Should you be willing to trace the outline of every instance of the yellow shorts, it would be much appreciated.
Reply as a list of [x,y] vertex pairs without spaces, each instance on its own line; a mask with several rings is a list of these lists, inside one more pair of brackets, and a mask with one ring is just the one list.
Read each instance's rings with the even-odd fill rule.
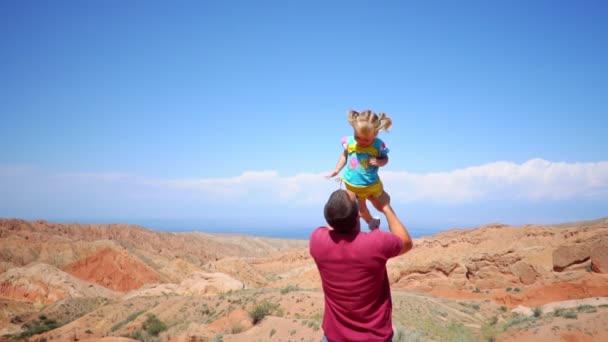
[[355,186],[351,185],[344,181],[346,188],[354,193],[360,199],[366,199],[372,197],[377,197],[381,195],[384,191],[383,187],[383,183],[379,180],[378,182],[372,185],[368,186]]

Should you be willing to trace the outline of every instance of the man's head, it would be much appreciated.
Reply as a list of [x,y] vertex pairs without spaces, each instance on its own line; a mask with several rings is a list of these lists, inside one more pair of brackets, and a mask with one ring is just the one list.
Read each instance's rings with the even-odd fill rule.
[[324,208],[324,215],[327,222],[336,232],[342,233],[346,233],[354,231],[359,228],[359,210],[357,200],[354,193],[349,191],[340,189],[333,192],[330,196]]

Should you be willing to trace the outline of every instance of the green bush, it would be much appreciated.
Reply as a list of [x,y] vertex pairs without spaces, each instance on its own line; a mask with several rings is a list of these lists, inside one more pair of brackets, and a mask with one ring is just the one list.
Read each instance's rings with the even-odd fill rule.
[[43,315],[40,315],[38,321],[34,321],[23,326],[23,328],[26,330],[17,335],[17,339],[26,339],[34,335],[41,334],[48,331],[56,329],[61,326],[54,320],[50,319]]
[[230,329],[231,334],[237,334],[243,331],[244,331],[244,327],[239,323],[236,323],[232,325],[231,330]]
[[580,312],[586,312],[590,313],[597,312],[597,310],[594,306],[587,304],[583,304],[585,305],[580,305],[577,307],[577,311]]
[[122,336],[140,341],[145,341],[146,336],[144,334],[141,330],[135,330],[127,334],[122,335]]
[[293,291],[298,291],[302,289],[297,286],[291,285],[289,285],[284,288],[283,287],[280,291],[281,294],[285,294],[290,292]]
[[111,331],[113,332],[121,328],[128,323],[132,321],[140,315],[140,314],[144,312],[144,310],[139,310],[132,313],[124,320],[116,324],[111,327]]
[[504,327],[505,329],[511,326],[526,322],[527,322],[533,319],[531,317],[523,316],[516,316],[507,321]]
[[273,310],[277,309],[278,305],[279,304],[272,304],[267,301],[262,301],[262,302],[255,306],[249,313],[250,316],[254,325],[258,323],[266,316],[270,314]]
[[166,324],[158,319],[155,315],[151,314],[149,314],[146,320],[143,324],[142,327],[147,333],[151,335],[156,336],[161,332],[167,329],[167,328]]
[[472,342],[476,340],[472,335],[470,331],[465,327],[463,323],[459,322],[451,322],[447,329],[447,334],[446,339],[447,341],[462,342]]
[[392,342],[421,342],[422,340],[422,335],[418,332],[414,331],[410,331],[402,327],[400,327],[396,329],[396,330],[393,337]]

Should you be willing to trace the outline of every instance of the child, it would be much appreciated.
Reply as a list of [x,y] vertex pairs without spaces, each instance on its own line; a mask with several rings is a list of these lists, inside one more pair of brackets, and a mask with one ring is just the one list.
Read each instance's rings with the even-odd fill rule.
[[380,224],[380,218],[372,218],[366,204],[367,199],[375,205],[376,199],[384,193],[383,185],[378,175],[378,169],[388,163],[388,155],[389,150],[381,139],[377,138],[379,131],[389,129],[392,125],[392,120],[383,113],[376,114],[368,110],[360,112],[350,110],[347,116],[348,120],[354,131],[354,135],[342,138],[342,143],[344,150],[337,163],[335,169],[326,178],[330,178],[337,175],[345,165],[348,165],[341,179],[343,180],[347,189],[354,192],[358,198],[360,214],[367,224],[370,230],[378,229]]

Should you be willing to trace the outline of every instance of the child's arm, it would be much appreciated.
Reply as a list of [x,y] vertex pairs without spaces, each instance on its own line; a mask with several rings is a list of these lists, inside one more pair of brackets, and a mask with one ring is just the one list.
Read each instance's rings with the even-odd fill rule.
[[345,165],[346,164],[347,156],[348,153],[347,150],[344,150],[344,151],[340,156],[337,162],[335,169],[325,177],[330,178],[331,178],[337,175]]
[[378,157],[374,157],[370,158],[369,163],[370,161],[370,165],[381,167],[385,166],[388,163],[389,159],[388,155],[384,155],[386,156]]
[[387,164],[389,160],[388,155],[389,150],[383,141],[379,139],[377,139],[375,143],[378,144],[377,147],[379,152],[379,156],[370,158],[369,161],[370,165],[378,167],[382,167],[386,165]]

